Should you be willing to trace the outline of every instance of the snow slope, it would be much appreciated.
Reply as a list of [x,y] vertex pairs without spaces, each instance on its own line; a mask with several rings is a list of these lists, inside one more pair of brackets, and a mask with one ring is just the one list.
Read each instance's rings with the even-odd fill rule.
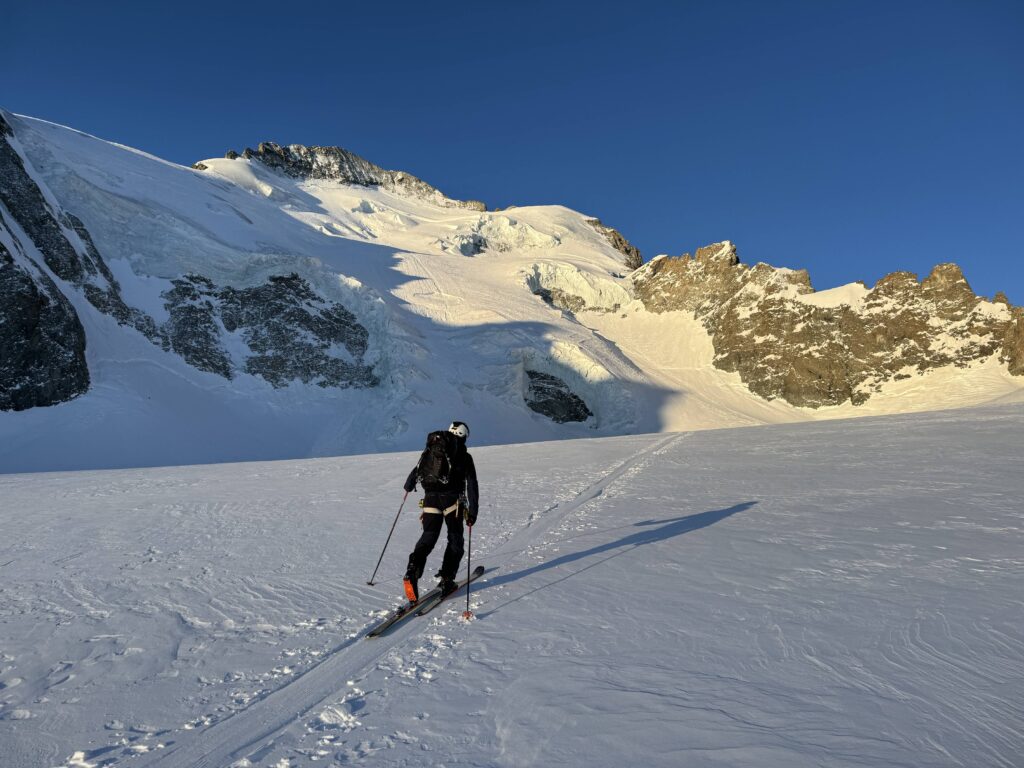
[[359,765],[448,766],[871,766],[1019,766],[1024,749],[1024,518],[1023,405],[779,426],[473,448],[481,476],[483,509],[474,531],[473,560],[491,568],[472,595],[476,621],[460,620],[461,600],[374,641],[361,635],[396,602],[404,559],[417,534],[414,508],[404,511],[375,588],[365,585],[392,521],[412,454],[383,454],[300,461],[0,477],[0,762],[5,768]]
[[[733,375],[714,368],[708,333],[687,313],[650,314],[624,290],[623,259],[581,214],[559,206],[531,206],[490,213],[448,207],[378,188],[291,178],[247,158],[204,161],[205,171],[192,170],[42,120],[12,118],[19,141],[37,174],[64,208],[80,217],[120,282],[127,301],[161,322],[167,314],[160,295],[173,279],[194,271],[237,289],[262,284],[269,276],[297,272],[322,295],[349,308],[369,331],[369,359],[382,383],[375,389],[327,389],[298,383],[279,389],[248,373],[230,380],[198,370],[99,312],[71,291],[88,336],[87,354],[93,385],[86,395],[57,406],[0,414],[0,471],[30,471],[292,458],[414,449],[428,430],[457,417],[471,424],[477,443],[494,444],[786,422],[982,404],[1024,392],[1024,383],[995,366],[916,376],[893,396],[872,398],[868,408],[845,406],[814,411],[756,397]],[[584,423],[558,424],[526,407],[527,369],[560,377],[583,399],[594,415]],[[604,311],[567,314],[534,295],[537,288],[563,290]],[[965,384],[950,389],[950,377]]]

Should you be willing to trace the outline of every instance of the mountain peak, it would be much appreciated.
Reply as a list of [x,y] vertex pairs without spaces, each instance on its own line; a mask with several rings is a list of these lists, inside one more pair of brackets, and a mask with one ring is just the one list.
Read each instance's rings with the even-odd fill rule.
[[[482,202],[473,200],[463,201],[450,198],[433,186],[413,175],[402,171],[387,170],[343,148],[336,146],[307,146],[296,144],[282,146],[274,142],[261,142],[256,149],[247,148],[239,155],[245,159],[258,161],[266,166],[292,177],[302,179],[332,181],[361,186],[377,186],[396,193],[430,201],[443,207],[459,208],[486,212],[486,205]],[[232,150],[225,156],[229,159],[235,159],[240,156]]]

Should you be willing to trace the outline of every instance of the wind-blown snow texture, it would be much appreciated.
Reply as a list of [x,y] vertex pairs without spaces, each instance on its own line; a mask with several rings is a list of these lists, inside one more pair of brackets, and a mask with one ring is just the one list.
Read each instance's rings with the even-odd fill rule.
[[474,560],[491,568],[472,595],[476,621],[460,620],[461,600],[374,641],[361,636],[397,600],[403,561],[418,533],[414,512],[403,513],[376,587],[365,586],[399,501],[413,454],[384,454],[301,461],[0,477],[0,754],[4,768],[51,766],[267,766],[332,765],[477,766],[871,766],[1020,766],[1024,714],[1024,469],[1020,449],[1024,407],[1014,406],[783,426],[475,448],[484,504],[474,534]]

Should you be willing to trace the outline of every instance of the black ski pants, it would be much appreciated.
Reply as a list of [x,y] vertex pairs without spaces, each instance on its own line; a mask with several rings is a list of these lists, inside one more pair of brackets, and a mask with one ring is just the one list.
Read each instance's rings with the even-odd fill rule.
[[423,530],[422,534],[409,557],[407,575],[414,576],[417,580],[422,577],[426,562],[438,539],[443,525],[447,526],[447,543],[441,568],[441,578],[454,579],[464,552],[464,540],[462,516],[459,510],[446,515],[435,513],[425,513],[421,515]]

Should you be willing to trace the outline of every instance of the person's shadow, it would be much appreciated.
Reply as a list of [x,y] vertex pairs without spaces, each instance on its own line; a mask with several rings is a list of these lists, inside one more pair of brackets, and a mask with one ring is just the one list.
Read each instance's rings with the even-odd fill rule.
[[649,520],[636,523],[632,526],[646,528],[615,541],[595,546],[588,549],[564,555],[519,571],[498,576],[480,585],[481,590],[508,584],[543,571],[561,566],[606,552],[611,554],[555,580],[537,587],[482,614],[478,614],[478,618],[483,618],[505,606],[536,592],[564,581],[639,546],[673,538],[716,523],[735,514],[753,507],[758,501],[747,501],[722,510],[715,510],[664,520]]

